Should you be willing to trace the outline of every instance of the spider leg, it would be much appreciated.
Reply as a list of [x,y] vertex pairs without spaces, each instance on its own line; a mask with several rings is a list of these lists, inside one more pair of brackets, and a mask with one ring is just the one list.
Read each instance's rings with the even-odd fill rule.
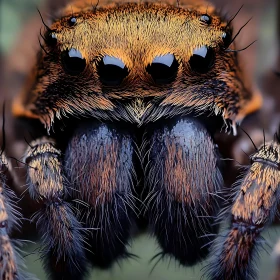
[[80,216],[87,229],[88,257],[94,266],[104,268],[110,267],[113,261],[129,256],[126,249],[132,228],[135,222],[135,198],[133,192],[133,177],[134,172],[133,161],[133,143],[132,138],[129,133],[123,132],[120,127],[115,128],[105,124],[91,122],[79,125],[68,145],[65,154],[65,169],[67,174],[68,180],[72,182],[72,196],[87,204],[87,206],[78,205]]
[[42,202],[42,208],[35,214],[34,218],[42,240],[43,246],[41,254],[45,261],[45,265],[50,272],[52,279],[81,279],[86,270],[86,263],[83,245],[83,237],[81,233],[81,226],[75,216],[72,208],[65,200],[68,194],[67,183],[63,174],[61,160],[61,153],[55,146],[55,142],[47,138],[41,138],[30,143],[30,146],[27,151],[25,157],[25,161],[27,165],[27,183],[29,188],[29,192],[32,198]]
[[18,261],[19,256],[18,256],[14,246],[11,241],[10,236],[11,231],[18,223],[17,219],[19,215],[15,208],[12,204],[12,200],[15,196],[14,192],[10,189],[8,187],[6,184],[7,179],[5,173],[8,172],[8,167],[7,169],[8,162],[4,154],[2,152],[0,155],[0,279],[7,280],[21,279],[25,279],[25,277],[20,269]]
[[215,145],[206,129],[198,120],[192,119],[181,119],[173,126],[166,124],[160,128],[156,127],[152,129],[151,143],[147,168],[146,182],[149,192],[146,202],[150,224],[153,231],[157,239],[163,250],[163,254],[172,255],[183,265],[192,265],[206,256],[210,245],[215,236],[218,228],[213,224],[219,207],[218,203],[221,192],[223,181],[218,164],[218,156]]
[[272,257],[273,255],[273,259],[276,264],[277,268],[276,271],[274,280],[275,279],[280,279],[280,240],[279,238],[273,250]]
[[275,217],[280,196],[280,141],[276,136],[274,141],[264,144],[251,157],[252,164],[241,181],[240,186],[234,199],[234,202],[230,210],[230,224],[229,229],[218,237],[213,245],[214,254],[212,260],[207,268],[210,279],[220,280],[218,279],[240,280],[257,279],[257,269],[255,265],[258,258],[258,249],[263,246],[264,241],[261,234],[264,229],[269,226]]

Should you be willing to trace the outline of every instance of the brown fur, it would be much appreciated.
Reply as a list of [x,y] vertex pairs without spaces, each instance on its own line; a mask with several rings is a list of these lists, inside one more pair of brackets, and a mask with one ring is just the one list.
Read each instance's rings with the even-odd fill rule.
[[2,235],[1,233],[0,242],[0,254],[1,258],[0,265],[0,271],[1,271],[0,275],[2,280],[12,280],[16,279],[18,271],[18,270],[16,262],[16,258],[13,247],[12,247],[10,239],[8,235]]
[[264,226],[267,222],[271,222],[273,218],[270,212],[275,211],[278,200],[277,194],[280,183],[280,147],[278,141],[264,144],[251,158],[253,162],[250,170],[245,177],[241,186],[240,193],[232,208],[232,214],[235,219],[241,219],[246,223],[251,224],[255,224],[259,226]]
[[252,164],[250,168],[242,180],[240,188],[234,200],[230,213],[231,223],[230,228],[226,235],[224,232],[217,240],[214,247],[215,251],[215,256],[211,265],[211,279],[224,279],[225,275],[229,279],[233,280],[242,279],[257,279],[256,269],[254,266],[258,257],[258,250],[262,242],[261,232],[274,220],[279,202],[280,170],[280,151],[279,140],[267,143],[259,148],[253,156],[251,156]]
[[[32,73],[28,83],[22,94],[17,96],[13,105],[13,111],[16,116],[24,116],[32,118],[39,118],[49,129],[56,117],[61,119],[63,115],[91,116],[103,119],[123,119],[140,125],[157,119],[194,111],[198,113],[208,112],[222,115],[225,120],[230,119],[234,122],[239,121],[247,114],[259,108],[262,102],[258,94],[254,95],[248,91],[241,80],[241,75],[234,52],[226,52],[223,48],[222,36],[229,28],[226,21],[221,20],[216,14],[212,6],[198,5],[192,5],[192,10],[186,2],[182,3],[180,7],[168,4],[135,3],[121,5],[117,4],[106,7],[94,6],[84,1],[77,1],[66,8],[63,13],[64,17],[52,24],[51,28],[57,39],[58,43],[56,47],[43,46],[47,54],[42,51],[35,69],[37,74]],[[129,69],[129,75],[124,81],[122,85],[117,87],[104,87],[99,80],[96,68],[97,63],[104,54],[120,58]],[[174,54],[179,63],[179,68],[176,80],[171,84],[159,86],[155,84],[145,69],[152,61],[154,57],[169,53]],[[194,49],[205,45],[214,48],[216,57],[214,66],[207,74],[199,74],[192,71],[188,63]],[[60,64],[60,53],[64,50],[76,47],[87,61],[87,67],[81,75],[74,77],[65,74]],[[209,26],[198,19],[207,12],[212,18],[212,22]],[[72,27],[68,26],[70,16],[76,16],[77,24]],[[57,82],[59,87],[54,87]]]
[[[80,224],[75,217],[71,208],[64,200],[67,196],[67,183],[63,175],[61,163],[60,151],[55,148],[55,144],[53,140],[44,137],[35,141],[31,142],[24,159],[27,164],[27,183],[29,187],[29,192],[32,198],[44,203],[41,208],[34,216],[34,220],[42,238],[42,255],[52,254],[56,256],[56,262],[47,264],[59,270],[59,267],[64,267],[65,258],[69,258],[69,267],[64,269],[71,272],[71,265],[79,267],[79,262],[83,262],[84,256],[82,247],[83,239],[80,233]],[[76,254],[80,257],[77,260]]]
[[[197,204],[203,204],[207,199],[212,201],[206,206],[210,208],[214,206],[212,205],[213,194],[219,192],[219,190],[216,186],[216,182],[213,178],[213,173],[216,173],[217,163],[216,155],[213,152],[215,149],[210,137],[205,131],[201,131],[200,134],[205,135],[205,139],[198,141],[199,136],[194,137],[194,139],[190,139],[183,147],[180,145],[185,136],[183,133],[177,137],[165,135],[165,143],[167,151],[165,151],[166,157],[163,164],[165,164],[164,181],[168,193],[173,196],[175,201],[185,203],[186,205]],[[199,156],[203,154],[203,158]],[[202,177],[201,174],[205,174]]]
[[[101,207],[105,203],[111,203],[116,192],[127,193],[127,189],[130,189],[130,180],[124,180],[126,176],[131,177],[129,169],[133,166],[132,161],[133,147],[132,149],[131,139],[124,137],[121,140],[105,127],[102,127],[98,130],[94,131],[95,138],[90,138],[90,129],[83,131],[82,135],[87,137],[82,138],[80,134],[76,134],[70,142],[64,157],[66,167],[69,171],[70,176],[69,180],[73,185],[72,195],[78,197],[96,209]],[[121,181],[119,179],[121,173],[123,177]]]
[[12,212],[14,211],[12,207],[10,198],[9,197],[9,191],[6,186],[6,177],[4,174],[7,170],[6,166],[8,162],[4,154],[0,154],[0,279],[5,280],[23,279],[19,274],[19,270],[16,256],[15,249],[12,244],[10,238],[10,233],[15,221],[14,222],[15,217]]
[[[28,176],[30,177],[32,185],[38,186],[32,190],[33,195],[32,196],[36,199],[41,198],[45,199],[49,199],[57,195],[58,193],[63,192],[63,178],[61,172],[61,165],[58,157],[60,157],[60,151],[54,148],[54,143],[48,139],[41,139],[38,141],[33,141],[31,146],[26,153],[25,160],[28,165]],[[46,176],[49,174],[56,174],[56,176]],[[47,157],[43,155],[52,155]]]

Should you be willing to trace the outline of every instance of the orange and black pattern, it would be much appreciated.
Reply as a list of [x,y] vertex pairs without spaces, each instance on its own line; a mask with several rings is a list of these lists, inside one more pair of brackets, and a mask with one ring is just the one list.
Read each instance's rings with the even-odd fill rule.
[[[262,239],[261,233],[273,220],[276,215],[279,198],[280,142],[278,133],[273,141],[264,142],[250,157],[251,164],[235,187],[229,187],[228,180],[232,166],[223,160],[223,150],[219,145],[225,133],[237,136],[239,124],[249,115],[262,108],[262,97],[246,80],[240,64],[239,53],[235,43],[240,30],[233,33],[232,18],[222,15],[211,5],[201,1],[156,1],[144,2],[101,1],[94,6],[91,1],[76,0],[54,15],[49,26],[41,13],[43,27],[40,34],[40,49],[35,63],[22,90],[13,99],[11,107],[14,137],[23,143],[24,151],[18,161],[24,164],[26,183],[31,203],[37,204],[38,209],[32,218],[41,238],[40,252],[50,279],[85,279],[91,267],[110,268],[114,262],[135,256],[128,253],[127,247],[137,231],[148,230],[156,238],[162,250],[158,257],[172,256],[182,265],[191,266],[210,256],[209,264],[204,275],[210,279],[257,279],[255,264]],[[0,178],[0,208],[2,215],[0,236],[1,242],[0,274],[6,279],[21,279],[15,250],[9,236],[8,224],[14,219],[4,176]],[[219,223],[228,219],[228,230],[219,232]]]

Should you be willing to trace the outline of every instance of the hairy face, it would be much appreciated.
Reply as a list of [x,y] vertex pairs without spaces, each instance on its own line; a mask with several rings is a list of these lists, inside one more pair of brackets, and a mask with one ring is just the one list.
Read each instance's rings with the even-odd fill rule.
[[43,36],[42,50],[38,58],[38,63],[30,77],[24,92],[15,100],[13,108],[15,115],[39,118],[49,129],[55,119],[67,115],[94,117],[104,119],[123,120],[140,125],[159,119],[188,113],[221,115],[226,122],[234,123],[241,120],[247,113],[259,107],[259,98],[253,98],[242,82],[236,54],[232,41],[232,31],[228,23],[219,18],[212,7],[199,6],[190,8],[182,8],[167,4],[134,3],[97,8],[88,3],[79,1],[63,10],[64,17],[54,22]]

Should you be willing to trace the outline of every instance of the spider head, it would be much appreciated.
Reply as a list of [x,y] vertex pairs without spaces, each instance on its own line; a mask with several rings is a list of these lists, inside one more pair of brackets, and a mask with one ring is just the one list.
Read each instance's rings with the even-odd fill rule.
[[229,50],[229,45],[233,48],[231,27],[217,15],[213,7],[208,7],[207,12],[201,6],[185,9],[169,5],[147,4],[135,4],[131,3],[114,7],[93,10],[91,6],[81,9],[80,5],[67,7],[62,18],[54,22],[43,37],[44,41],[38,60],[36,74],[31,74],[26,91],[15,100],[13,110],[15,115],[40,119],[49,130],[56,118],[61,119],[65,115],[93,117],[98,119],[123,120],[140,126],[159,119],[189,114],[209,116],[218,115],[227,123],[234,124],[242,119],[248,112],[253,111],[260,105],[260,99],[253,96],[243,83],[236,54],[233,50]]

